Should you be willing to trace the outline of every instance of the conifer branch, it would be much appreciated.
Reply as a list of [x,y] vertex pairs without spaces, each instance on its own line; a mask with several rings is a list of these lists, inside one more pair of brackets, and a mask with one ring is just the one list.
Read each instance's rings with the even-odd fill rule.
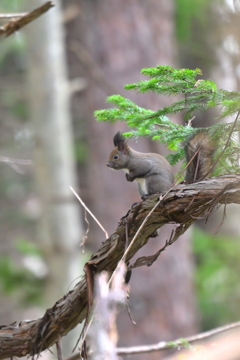
[[[178,95],[178,100],[167,106],[154,111],[140,107],[130,100],[119,95],[113,95],[107,98],[107,101],[115,106],[114,108],[95,111],[95,116],[98,121],[109,121],[111,124],[119,120],[126,122],[130,129],[125,135],[128,137],[135,136],[135,137],[144,136],[165,144],[173,153],[168,156],[169,162],[173,165],[179,161],[185,159],[183,144],[198,130],[188,126],[176,124],[167,117],[174,114],[182,113],[186,121],[190,119],[195,115],[196,111],[201,111],[216,107],[221,108],[219,118],[237,114],[240,109],[240,93],[236,92],[231,92],[218,88],[213,81],[200,79],[199,81],[195,78],[202,74],[199,69],[194,70],[184,69],[177,69],[167,66],[158,66],[155,68],[143,69],[142,73],[151,79],[124,86],[128,90],[133,90],[144,93],[149,91],[164,95]],[[225,123],[219,123],[205,129],[217,144],[217,150],[224,148],[227,142],[228,148],[221,155],[221,163],[214,169],[214,175],[221,175],[225,173],[239,173],[239,162],[240,147],[233,137],[228,139],[228,131],[231,124]],[[236,121],[233,131],[240,131],[240,122]],[[219,156],[220,151],[216,151],[216,157]]]

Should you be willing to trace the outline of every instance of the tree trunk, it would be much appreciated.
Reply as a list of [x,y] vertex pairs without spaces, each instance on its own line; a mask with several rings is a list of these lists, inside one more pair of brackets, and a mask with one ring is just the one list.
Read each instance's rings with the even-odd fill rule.
[[[31,117],[35,134],[35,152],[34,156],[36,185],[41,205],[41,215],[38,228],[38,239],[44,253],[49,269],[49,273],[44,301],[49,305],[56,299],[65,292],[70,283],[79,273],[79,246],[82,234],[80,212],[76,201],[69,188],[70,185],[76,188],[76,175],[74,159],[72,126],[69,105],[69,93],[65,57],[64,30],[62,23],[61,2],[57,0],[54,3],[55,7],[42,17],[26,28],[28,49],[29,101]],[[43,2],[39,0],[33,0],[30,5],[38,7]]]

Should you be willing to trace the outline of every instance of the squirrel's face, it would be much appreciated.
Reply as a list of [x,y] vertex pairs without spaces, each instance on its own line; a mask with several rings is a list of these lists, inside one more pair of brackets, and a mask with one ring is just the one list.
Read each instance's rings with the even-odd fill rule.
[[121,151],[116,148],[110,153],[110,154],[108,162],[106,165],[110,168],[117,170],[119,170],[127,167],[127,164],[129,156],[122,151]]

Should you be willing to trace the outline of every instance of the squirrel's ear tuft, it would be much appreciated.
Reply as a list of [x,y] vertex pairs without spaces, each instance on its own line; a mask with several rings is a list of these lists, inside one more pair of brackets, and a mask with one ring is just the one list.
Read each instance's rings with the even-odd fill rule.
[[114,146],[117,147],[118,147],[120,143],[125,143],[126,145],[126,139],[122,136],[121,132],[117,132],[114,137],[113,140]]

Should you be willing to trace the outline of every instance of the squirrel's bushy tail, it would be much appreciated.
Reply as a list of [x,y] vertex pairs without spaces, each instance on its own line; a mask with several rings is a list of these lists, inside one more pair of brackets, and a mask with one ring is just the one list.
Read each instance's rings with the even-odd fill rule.
[[[192,136],[185,146],[185,148],[187,163],[191,162],[187,167],[185,179],[187,183],[191,183],[199,181],[207,176],[213,163],[213,157],[215,150],[215,144],[206,131],[201,130]],[[197,155],[194,157],[195,153]],[[191,161],[192,157],[194,159]]]

